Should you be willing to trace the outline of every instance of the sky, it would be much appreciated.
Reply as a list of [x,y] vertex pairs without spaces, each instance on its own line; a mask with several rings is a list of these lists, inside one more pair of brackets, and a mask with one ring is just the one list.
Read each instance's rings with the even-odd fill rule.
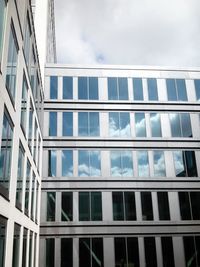
[[55,0],[55,13],[56,33],[57,59],[58,63],[74,64],[115,64],[168,66],[191,67],[200,67],[200,0]]

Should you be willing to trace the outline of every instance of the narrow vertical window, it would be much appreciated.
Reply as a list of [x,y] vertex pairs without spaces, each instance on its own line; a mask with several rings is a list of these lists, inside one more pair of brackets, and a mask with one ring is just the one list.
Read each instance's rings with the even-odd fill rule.
[[78,99],[81,100],[88,99],[87,84],[87,77],[78,77]]
[[162,254],[163,260],[163,266],[166,267],[175,267],[174,259],[174,255],[173,246],[172,237],[162,236],[164,237],[161,237]]
[[39,190],[39,183],[40,182],[36,181],[36,198],[35,196],[36,200],[35,203],[36,201],[35,206],[35,220],[37,223],[38,219],[38,204]]
[[24,150],[21,143],[20,142],[18,157],[18,167],[17,178],[16,195],[16,206],[21,209],[22,208],[21,204],[22,205],[23,186],[24,172]]
[[190,196],[191,204],[192,212],[193,220],[200,220],[200,192],[190,192]]
[[118,99],[117,86],[117,78],[108,78],[108,100],[116,100]]
[[157,267],[157,263],[156,248],[155,238],[153,237],[144,237],[144,241],[145,255],[145,259],[146,265],[144,266],[149,267]]
[[157,84],[157,80],[154,78],[149,78],[147,79],[148,93],[148,99],[151,101],[157,101],[158,99]]
[[72,221],[73,219],[73,196],[72,192],[62,192],[62,202],[61,206],[62,204],[61,211],[61,220],[64,221]]
[[49,238],[47,239],[46,240],[46,267],[54,267],[55,265],[54,266],[55,254],[55,239],[53,238]]
[[170,220],[170,213],[169,208],[168,193],[166,192],[157,192],[158,205],[159,215],[159,219],[162,220]]
[[15,222],[14,226],[14,230],[13,243],[13,248],[12,263],[12,267],[19,267],[19,256],[20,240],[20,233],[21,227],[17,224]]
[[124,220],[124,209],[123,196],[123,192],[113,192],[112,194],[113,210],[113,220]]
[[196,96],[196,100],[199,101],[200,101],[200,79],[196,79],[195,81],[194,79],[195,90]]
[[193,151],[174,151],[173,153],[174,159],[175,171],[176,177],[196,177],[198,176],[197,171],[196,161],[195,156],[195,152]]
[[5,259],[6,243],[5,245],[6,239],[6,233],[7,221],[4,217],[0,216],[0,266],[4,266]]
[[133,94],[134,100],[138,100],[139,101],[144,100],[143,94],[143,90],[142,79],[140,78],[133,78]]
[[138,176],[141,177],[148,177],[149,175],[149,164],[148,155],[148,151],[139,151],[137,152],[138,162]]
[[191,220],[192,218],[191,210],[190,205],[190,200],[189,193],[187,192],[179,192],[178,194],[179,198],[180,212],[181,216],[181,220]]
[[153,151],[154,168],[154,176],[159,177],[159,176],[164,177],[166,176],[166,172],[165,161],[164,151],[162,151],[156,150],[158,151]]
[[71,150],[64,150],[60,151],[62,152],[62,176],[67,177],[72,177],[73,175],[73,151]]
[[73,78],[71,77],[63,77],[63,99],[73,99]]
[[55,150],[49,150],[48,153],[48,176],[51,177],[56,177],[57,167],[56,168],[57,162],[57,151]]
[[55,215],[56,199],[56,193],[54,192],[47,192],[47,221],[55,221]]
[[6,5],[5,0],[1,0],[0,3],[0,63],[1,61],[2,50],[3,44],[4,28],[5,22],[5,15]]
[[49,112],[49,136],[57,136],[57,112]]
[[136,133],[136,137],[146,137],[146,126],[145,113],[135,113],[135,125]]
[[58,97],[58,77],[56,76],[50,76],[50,99],[57,99]]
[[34,216],[35,201],[35,196],[36,182],[36,177],[33,171],[32,180],[32,185],[31,200],[31,217],[33,220]]
[[25,28],[25,32],[24,47],[24,51],[27,67],[29,72],[30,68],[30,59],[31,39],[31,35],[30,22],[28,14],[27,15],[27,16]]
[[30,231],[29,242],[29,255],[28,266],[31,267],[32,265],[32,261],[33,255],[32,251],[33,243],[33,233],[34,232]]
[[197,267],[199,264],[197,262],[197,253],[195,247],[195,240],[193,236],[183,236],[183,240],[185,259],[185,266]]
[[25,208],[25,212],[28,216],[29,210],[29,203],[30,199],[29,201],[30,193],[30,186],[31,170],[31,166],[29,160],[27,159],[26,175],[26,180],[25,195],[25,204],[24,202]]
[[156,113],[150,113],[150,119],[151,135],[153,137],[162,137],[161,124],[160,118],[160,114]]
[[63,114],[63,120],[62,135],[65,136],[73,136],[73,113],[71,112],[65,112],[61,113]]
[[73,267],[73,239],[71,238],[61,238],[61,267]]
[[27,239],[28,231],[25,227],[24,229],[23,234],[23,240],[22,255],[22,267],[26,267],[27,252]]
[[26,132],[27,116],[27,97],[28,89],[26,79],[24,75],[23,80],[22,92],[21,105],[21,125],[23,130],[26,136]]
[[98,95],[98,78],[96,77],[90,77],[88,78],[89,80],[89,84],[88,88],[89,86],[88,91],[89,89],[88,95],[88,99],[91,100],[98,100],[99,96]]
[[32,144],[33,128],[33,108],[32,101],[30,100],[29,115],[29,125],[28,140],[28,144],[31,151]]
[[153,212],[152,199],[151,192],[141,192],[141,196],[142,212],[142,219],[145,220],[150,221],[148,220],[153,220]]

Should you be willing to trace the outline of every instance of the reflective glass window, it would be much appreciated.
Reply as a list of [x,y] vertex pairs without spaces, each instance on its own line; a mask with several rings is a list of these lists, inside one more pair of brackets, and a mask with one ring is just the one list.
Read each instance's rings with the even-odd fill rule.
[[120,176],[125,177],[129,177],[133,176],[133,169],[132,152],[130,151],[111,151],[111,176],[115,177]]
[[72,192],[62,192],[62,196],[61,211],[61,220],[64,221],[72,221],[73,219],[73,196]]
[[78,99],[88,99],[88,95],[87,84],[87,77],[78,77]]
[[28,144],[31,151],[32,142],[33,130],[33,108],[32,101],[30,100],[29,115],[29,123],[28,138]]
[[[46,241],[46,267],[55,267],[54,263],[55,257],[55,239],[53,238],[47,238]],[[66,251],[65,253],[67,254]]]
[[73,267],[73,239],[71,238],[61,238],[61,267]]
[[162,252],[163,262],[163,266],[166,267],[175,267],[174,259],[174,255],[173,246],[172,237],[166,236],[162,236],[161,239]]
[[146,137],[146,126],[145,113],[135,113],[135,123],[136,137]]
[[57,169],[56,167],[57,161],[57,151],[55,150],[49,150],[48,153],[48,176],[52,177],[56,177],[56,173]]
[[137,151],[138,165],[138,176],[141,177],[148,177],[149,175],[149,167],[148,152],[146,151]]
[[65,136],[73,136],[73,113],[71,112],[65,112],[61,113],[63,114],[63,122],[62,135]]
[[57,99],[58,97],[58,77],[56,76],[50,76],[50,99]]
[[6,233],[7,221],[4,217],[0,216],[0,266],[4,266],[5,257],[5,253],[6,249],[5,251]]
[[47,192],[47,221],[55,221],[55,215],[56,199],[56,193],[54,192]]
[[159,215],[159,219],[162,220],[170,220],[170,213],[169,208],[168,193],[166,192],[157,192],[158,205]]
[[108,80],[108,100],[128,100],[128,83],[127,78],[113,78],[109,77]]
[[157,84],[157,80],[154,78],[149,78],[147,79],[148,93],[148,98],[150,101],[154,101],[158,100]]
[[129,137],[131,136],[130,125],[130,114],[127,112],[110,112],[109,115],[109,136],[114,137],[120,137],[118,136],[125,137]]
[[133,96],[134,100],[144,100],[143,94],[143,90],[142,79],[140,78],[133,78]]
[[128,100],[128,83],[127,78],[118,78],[118,85],[119,95],[118,99],[121,100]]
[[153,237],[144,237],[144,241],[145,255],[145,263],[146,263],[145,267],[157,267],[157,263],[156,248],[155,238]]
[[22,90],[21,107],[21,125],[24,132],[26,135],[26,131],[27,115],[27,92],[28,94],[27,90],[28,90],[26,79],[24,75],[23,82]]
[[73,78],[71,77],[63,77],[63,99],[73,99]]
[[49,136],[57,136],[57,112],[49,112]]
[[196,161],[195,156],[195,152],[193,151],[174,151],[173,153],[174,159],[175,171],[176,177],[196,177],[198,176],[197,171]]
[[25,204],[24,202],[25,208],[25,213],[28,214],[29,204],[30,189],[30,185],[31,171],[31,166],[29,160],[27,159],[26,175],[26,180],[25,195]]
[[5,15],[6,5],[5,0],[1,0],[0,3],[0,61],[1,63],[1,58],[3,43],[4,28],[5,22],[4,24],[5,19]]
[[10,36],[9,36],[8,55],[7,59],[6,76],[6,88],[7,88],[13,102],[15,101],[16,82],[17,69],[18,53],[18,46],[17,42],[13,25],[11,25]]
[[13,248],[12,263],[12,267],[19,267],[19,257],[20,241],[20,229],[21,227],[19,225],[15,223],[14,225],[14,229],[13,244]]
[[185,80],[181,79],[168,79],[166,80],[167,90],[168,100],[171,101],[187,101],[187,94],[186,89]]
[[93,176],[100,176],[101,174],[101,156],[100,151],[93,151],[82,150],[78,151],[78,175],[82,177]]
[[152,199],[151,192],[141,192],[141,196],[142,212],[142,220],[146,221],[153,220],[153,212]]
[[88,83],[89,81],[89,86],[88,91],[89,89],[88,95],[88,99],[93,100],[98,100],[99,96],[98,98],[98,78],[96,77],[89,77],[88,80],[89,78]]
[[150,113],[150,119],[151,135],[153,137],[162,137],[161,124],[160,118],[160,114],[156,113]]
[[21,209],[22,202],[23,188],[24,171],[24,159],[25,161],[24,154],[24,150],[21,143],[20,144],[19,148],[18,161],[18,165],[17,178],[16,195],[16,206]]
[[100,132],[99,125],[99,113],[97,112],[79,112],[78,115],[78,132],[79,136],[99,136]]
[[118,100],[118,96],[117,83],[117,78],[108,78],[108,100]]
[[194,80],[195,87],[196,99],[198,101],[200,101],[200,79],[195,79],[197,80]]
[[165,159],[164,152],[162,151],[156,150],[158,151],[153,151],[154,168],[154,176],[159,177],[159,176],[164,177],[166,176]]
[[87,100],[98,100],[98,78],[96,77],[78,77],[78,99]]
[[73,176],[73,151],[71,150],[63,150],[61,151],[62,155],[62,176],[69,177]]
[[37,75],[36,70],[37,69],[36,66],[36,59],[34,50],[32,47],[31,54],[31,73],[30,82],[32,91],[34,96],[35,96],[36,92]]
[[177,97],[179,101],[185,101],[189,100],[187,98],[186,86],[185,81],[184,79],[176,79],[177,93]]
[[31,217],[33,220],[34,216],[35,201],[35,195],[36,181],[36,177],[34,172],[33,171],[32,180],[32,185],[31,200]]
[[190,115],[187,113],[172,113],[170,114],[169,114],[171,130],[172,137],[192,137],[192,131],[191,126]]

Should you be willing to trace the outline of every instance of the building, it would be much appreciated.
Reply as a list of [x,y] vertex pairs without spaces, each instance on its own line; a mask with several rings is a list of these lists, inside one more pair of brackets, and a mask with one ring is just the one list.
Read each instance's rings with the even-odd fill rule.
[[200,189],[199,185],[200,165],[200,152],[199,148],[200,128],[199,104],[200,96],[200,69],[176,69],[156,67],[63,65],[47,64],[45,72],[45,87],[43,145],[43,173],[41,203],[40,247],[40,266],[57,267],[71,266],[76,267],[95,266],[114,267],[132,266],[143,267],[181,267],[192,266],[196,267],[200,265]]
[[41,78],[36,41],[31,8],[29,1],[24,0],[14,1],[0,0],[0,267],[38,266],[40,212],[41,173],[42,167],[42,135],[41,128],[43,109],[43,95],[44,95]]

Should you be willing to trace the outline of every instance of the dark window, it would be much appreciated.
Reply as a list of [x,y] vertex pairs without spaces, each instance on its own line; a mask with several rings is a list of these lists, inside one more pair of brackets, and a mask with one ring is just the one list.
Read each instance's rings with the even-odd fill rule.
[[29,261],[28,266],[31,267],[32,267],[32,258],[33,254],[32,253],[33,239],[33,233],[34,232],[30,231],[29,242],[29,258],[28,263]]
[[179,201],[181,217],[181,220],[191,220],[192,218],[192,216],[190,206],[190,200],[189,193],[187,192],[180,192],[178,193],[179,197]]
[[48,150],[48,176],[52,177],[56,177],[56,173],[57,167],[56,169],[57,159],[57,151],[55,150]]
[[35,206],[35,220],[37,223],[38,219],[38,201],[39,193],[38,195],[39,191],[39,183],[40,182],[36,181],[36,194],[35,199],[36,197]]
[[192,212],[193,220],[200,220],[200,192],[190,192],[190,196],[191,204]]
[[17,178],[16,195],[16,206],[21,209],[22,207],[21,208],[22,203],[23,187],[24,170],[24,159],[25,161],[24,154],[24,150],[22,146],[21,142],[20,142],[18,158],[18,167]]
[[157,267],[157,262],[156,249],[155,238],[153,237],[144,237],[144,241],[145,255],[145,260],[146,264],[145,267]]
[[151,192],[141,192],[141,196],[142,212],[142,219],[145,220],[153,220],[153,212],[152,201]]
[[20,229],[21,227],[17,224],[15,222],[14,227],[14,231],[13,244],[13,248],[12,263],[12,267],[18,267],[19,265],[19,255],[20,239]]
[[79,221],[101,221],[102,219],[102,203],[101,192],[80,192],[79,195]]
[[[55,239],[53,238],[49,238],[47,239],[46,240],[46,267],[53,267],[56,265],[54,265],[55,249]],[[67,254],[69,253],[64,252]]]
[[73,242],[72,238],[61,238],[61,267],[73,267]]
[[197,80],[194,80],[195,87],[196,97],[197,101],[200,101],[200,79],[195,79]]
[[73,99],[73,78],[71,77],[63,77],[63,99]]
[[179,113],[181,114],[175,113],[171,113],[173,114],[169,114],[171,130],[171,133],[172,137],[192,137],[192,131],[191,126],[190,115],[187,113]]
[[49,136],[57,136],[57,112],[49,112]]
[[128,83],[127,78],[110,78],[109,76],[108,81],[108,100],[128,100]]
[[87,100],[98,100],[98,78],[96,77],[78,77],[78,99]]
[[55,221],[55,215],[56,199],[56,193],[54,192],[47,192],[47,221]]
[[62,135],[65,136],[73,136],[73,113],[71,112],[63,112],[63,126]]
[[0,217],[0,266],[4,267],[2,266],[4,266],[5,256],[5,248],[6,234],[7,220],[1,216]]
[[21,106],[21,125],[23,130],[26,136],[26,132],[27,116],[27,96],[28,92],[27,91],[28,89],[26,79],[24,74],[23,81],[22,91]]
[[25,196],[25,211],[28,216],[29,203],[30,189],[30,184],[31,170],[31,166],[29,160],[27,160],[26,176],[26,181]]
[[143,95],[143,90],[142,79],[140,78],[133,78],[133,96],[134,100],[144,100]]
[[32,185],[31,200],[31,215],[32,219],[34,218],[34,214],[35,200],[35,193],[36,181],[36,177],[33,171],[32,180]]
[[161,237],[162,252],[163,260],[163,267],[173,267],[175,266],[174,259],[174,255],[173,246],[172,237]]
[[157,80],[154,78],[149,78],[147,79],[148,91],[148,98],[150,101],[154,101],[158,100],[157,84]]
[[81,136],[99,136],[100,132],[99,125],[99,113],[97,112],[79,112],[78,115],[78,135]]
[[174,151],[173,153],[176,177],[196,177],[198,176],[197,171],[196,161],[195,156],[195,152],[193,151]]
[[27,256],[26,258],[27,252],[27,243],[28,231],[25,227],[23,233],[23,241],[22,256],[22,267],[26,267],[26,260]]
[[197,267],[200,265],[198,264],[197,266],[197,258],[195,246],[195,240],[193,236],[184,236],[183,239],[184,246],[185,258],[185,262],[187,267]]
[[30,68],[30,59],[31,39],[31,35],[30,22],[28,14],[27,15],[26,23],[25,27],[25,31],[24,46],[24,51],[27,67],[29,72]]
[[171,101],[187,101],[187,94],[186,89],[185,80],[181,79],[166,79],[167,90],[168,100]]
[[72,177],[73,175],[73,151],[71,150],[63,150],[61,151],[62,155],[62,176],[68,177]]
[[166,192],[157,192],[158,205],[159,215],[159,219],[162,220],[170,220],[170,213],[169,208],[168,193]]
[[32,101],[30,100],[29,115],[29,126],[28,139],[28,143],[31,153],[32,151],[31,149],[32,145],[33,129],[33,108]]
[[1,0],[0,3],[0,63],[1,61],[1,57],[3,45],[4,28],[5,24],[5,16],[6,4],[5,0]]
[[62,197],[61,216],[61,220],[64,221],[72,221],[73,219],[73,196],[72,192],[62,192]]
[[50,79],[50,99],[57,99],[58,97],[58,77],[56,76],[51,76]]

